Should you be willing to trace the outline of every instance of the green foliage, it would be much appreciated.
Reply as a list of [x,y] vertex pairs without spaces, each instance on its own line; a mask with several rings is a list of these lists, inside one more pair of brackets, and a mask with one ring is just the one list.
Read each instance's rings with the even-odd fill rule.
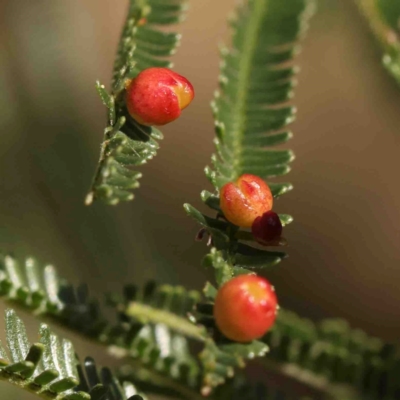
[[86,379],[83,372],[83,368],[77,360],[72,343],[65,339],[61,339],[51,331],[47,325],[41,324],[39,331],[39,342],[31,345],[28,340],[25,327],[23,323],[13,310],[6,310],[6,338],[9,351],[9,355],[0,342],[0,379],[19,386],[25,390],[36,394],[45,399],[70,400],[143,400],[141,396],[137,395],[135,387],[131,384],[127,383],[122,386],[108,369],[102,369],[100,380],[94,361],[89,358],[85,361]]
[[59,289],[59,282],[54,267],[49,265],[42,269],[33,258],[27,258],[23,266],[11,255],[0,255],[0,294],[10,300],[18,303],[33,310],[40,310],[41,312],[54,311],[60,309],[60,303],[58,295]]
[[167,386],[178,387],[178,392],[189,390],[191,394],[198,392],[200,385],[200,375],[198,363],[190,354],[186,337],[203,340],[204,330],[187,320],[186,315],[200,298],[200,294],[195,291],[188,291],[181,287],[166,285],[157,286],[154,282],[150,282],[140,289],[134,285],[126,285],[122,296],[114,295],[108,296],[108,305],[113,308],[114,319],[107,318],[97,299],[90,297],[87,285],[74,286],[58,276],[54,267],[49,265],[42,268],[33,258],[29,258],[22,264],[10,255],[0,257],[0,293],[6,300],[33,312],[37,315],[50,317],[54,321],[110,347],[111,353],[118,357],[127,357],[135,361],[136,368],[129,373],[138,381],[148,384],[156,375],[162,382],[158,385],[163,388]]
[[400,12],[399,2],[396,0],[356,0],[357,3],[361,11],[365,16],[374,35],[383,49],[384,54],[382,60],[384,66],[400,85],[400,28],[399,24]]
[[388,50],[385,54],[382,60],[384,66],[390,74],[394,77],[396,81],[400,84],[400,44],[396,43],[388,49]]
[[[20,264],[10,256],[3,256],[0,265],[2,295],[12,302],[42,315],[46,315],[109,346],[110,354],[132,361],[121,369],[119,375],[125,383],[121,385],[106,368],[98,375],[92,359],[88,358],[82,366],[76,361],[71,343],[57,338],[43,323],[40,330],[41,338],[38,344],[29,345],[24,326],[12,310],[7,312],[7,340],[11,356],[1,347],[2,378],[50,399],[57,389],[61,399],[77,399],[115,400],[104,396],[111,384],[126,394],[123,400],[134,394],[131,381],[152,393],[164,393],[197,400],[199,391],[208,395],[216,386],[228,381],[228,386],[216,390],[213,397],[219,400],[240,398],[237,393],[247,393],[243,399],[253,400],[273,398],[279,394],[264,385],[236,385],[236,380],[231,381],[235,368],[244,366],[246,360],[264,356],[266,368],[311,385],[321,377],[331,384],[349,384],[362,395],[372,399],[393,398],[400,389],[398,378],[399,353],[397,346],[389,345],[358,330],[352,330],[345,322],[338,320],[325,320],[317,325],[285,310],[280,310],[276,325],[263,339],[247,344],[237,344],[226,339],[218,332],[213,317],[213,302],[217,289],[210,284],[205,288],[206,301],[199,302],[200,296],[197,292],[167,285],[158,286],[151,282],[141,289],[133,285],[126,286],[122,296],[109,295],[108,302],[115,311],[118,320],[112,323],[104,317],[97,302],[88,295],[87,287],[83,285],[77,288],[58,278],[53,267],[47,266],[43,271],[31,257],[27,259],[22,270]],[[187,337],[205,342],[200,356],[200,365],[191,354]],[[61,358],[66,364],[45,357],[50,351],[70,356]],[[208,257],[217,265],[224,262],[219,252],[214,249]],[[39,388],[32,384],[41,379],[45,382]],[[217,281],[222,282],[225,274],[217,274]],[[328,392],[333,396],[330,385],[325,385]],[[191,322],[185,319],[189,312]],[[264,392],[266,397],[256,397]]]
[[242,344],[231,342],[216,341],[208,339],[205,347],[200,355],[200,359],[203,365],[204,371],[202,393],[207,394],[211,392],[213,388],[226,382],[226,379],[234,376],[234,369],[237,367],[243,368],[245,365],[245,360],[253,359],[255,357],[263,357],[268,351],[268,347],[263,343],[258,341],[254,341],[250,344]]
[[383,18],[394,31],[400,32],[400,25],[399,21],[400,15],[400,3],[395,0],[376,0],[377,6]]
[[97,300],[88,298],[87,288],[84,284],[76,289],[66,281],[58,277],[56,269],[50,265],[41,267],[34,258],[27,258],[22,264],[10,255],[0,255],[0,295],[7,300],[26,308],[38,315],[45,315],[50,316],[58,321],[91,337],[101,336],[105,330],[108,324],[102,314]]
[[[213,387],[231,377],[235,367],[243,367],[246,359],[265,354],[268,348],[266,344],[256,341],[248,345],[244,345],[228,342],[216,330],[212,314],[212,301],[217,289],[210,286],[206,294],[210,302],[200,304],[201,296],[197,291],[188,291],[181,286],[160,285],[150,282],[141,289],[134,285],[126,285],[122,295],[109,295],[107,301],[114,311],[114,321],[107,318],[98,301],[89,296],[87,285],[75,287],[63,279],[59,278],[53,265],[42,268],[33,258],[27,258],[24,263],[19,263],[13,256],[8,255],[0,257],[0,285],[2,296],[9,301],[42,316],[47,316],[69,328],[108,346],[110,354],[132,360],[132,364],[122,368],[120,376],[125,381],[135,382],[150,392],[170,393],[185,398],[194,398],[201,389],[205,393],[209,393]],[[200,356],[201,366],[191,354],[187,337],[204,343],[204,347]],[[89,370],[93,370],[90,359],[84,362],[89,365]],[[88,392],[85,385],[80,384],[81,390]],[[191,322],[186,318],[191,312]],[[95,382],[96,378],[90,378],[89,382]],[[219,254],[213,252],[217,260]],[[108,371],[101,373],[108,376]],[[192,311],[196,303],[197,309]],[[81,375],[81,367],[77,367]]]
[[109,299],[110,304],[119,311],[119,318],[123,323],[127,332],[139,332],[130,338],[123,337],[113,343],[120,348],[126,348],[127,356],[140,363],[140,368],[123,368],[122,375],[125,379],[129,379],[140,382],[141,386],[152,392],[170,393],[188,398],[195,398],[200,389],[200,370],[197,360],[190,354],[188,339],[203,340],[204,333],[202,328],[196,326],[187,320],[187,313],[192,310],[194,305],[200,298],[200,294],[195,291],[189,291],[179,286],[175,287],[168,285],[157,286],[154,282],[150,282],[141,290],[132,284],[125,287],[123,297],[115,296]]
[[[258,0],[251,0],[238,8],[236,17],[230,22],[233,30],[232,50],[225,49],[221,50],[222,62],[220,81],[220,89],[216,94],[212,105],[216,122],[216,143],[217,155],[212,157],[213,169],[207,169],[207,175],[216,188],[236,179],[244,173],[252,173],[265,179],[289,173],[289,163],[295,158],[290,150],[272,150],[271,147],[284,143],[293,135],[283,129],[294,119],[295,109],[285,103],[293,96],[294,77],[296,70],[290,63],[298,50],[295,43],[306,28],[312,2],[305,0],[268,1]],[[292,188],[290,183],[273,187],[275,197]]]
[[153,282],[149,282],[141,292],[135,285],[129,285],[125,287],[123,299],[114,299],[114,307],[121,310],[127,319],[144,324],[164,324],[174,331],[196,340],[203,340],[204,333],[201,328],[195,326],[187,320],[187,314],[192,311],[195,304],[200,300],[201,296],[197,291],[188,291],[184,288],[180,286],[163,285],[158,286]]
[[[400,390],[399,371],[400,362],[398,346],[386,343],[381,339],[370,337],[361,330],[351,329],[346,321],[335,319],[329,319],[314,323],[286,310],[280,309],[276,323],[271,331],[263,338],[250,344],[240,345],[230,342],[219,335],[213,318],[213,300],[218,290],[208,284],[205,290],[209,302],[198,304],[196,311],[192,314],[192,319],[208,327],[210,332],[214,332],[213,339],[210,338],[201,356],[204,370],[203,391],[221,383],[233,376],[233,367],[243,367],[245,360],[265,355],[267,348],[269,351],[262,362],[265,369],[283,375],[308,387],[319,390],[323,389],[328,398],[343,400],[343,398],[354,399],[395,399]],[[215,394],[217,399],[220,393],[231,392],[229,385],[216,390]],[[251,397],[248,393],[249,399],[257,399],[260,397]],[[260,391],[263,386],[258,386]]]
[[[137,392],[135,385],[154,393],[186,399],[199,400],[206,395],[219,400],[292,399],[286,388],[279,390],[266,384],[249,384],[235,374],[235,369],[244,367],[248,359],[261,358],[266,369],[296,380],[313,388],[321,389],[321,378],[326,398],[345,399],[397,399],[400,392],[399,374],[400,368],[399,348],[352,329],[342,320],[326,320],[316,324],[280,309],[276,325],[264,338],[243,344],[230,341],[219,332],[213,316],[214,300],[219,287],[235,276],[267,270],[285,258],[285,252],[264,250],[253,246],[252,235],[225,220],[219,206],[219,188],[245,173],[256,174],[267,180],[276,198],[293,188],[289,182],[270,182],[272,178],[288,173],[294,156],[290,150],[273,148],[286,143],[293,135],[286,127],[294,120],[295,108],[289,104],[293,94],[295,71],[293,60],[298,51],[297,43],[306,29],[314,4],[313,0],[249,0],[240,5],[231,23],[233,34],[231,49],[221,49],[222,63],[218,89],[212,104],[216,130],[216,152],[205,172],[214,187],[214,193],[202,191],[201,199],[217,216],[209,217],[186,203],[184,210],[202,226],[199,237],[209,234],[210,249],[202,264],[214,272],[216,284],[207,283],[204,290],[205,300],[198,292],[168,285],[157,286],[153,281],[140,288],[127,284],[121,296],[109,295],[107,300],[113,318],[107,318],[98,300],[90,296],[86,284],[76,287],[58,277],[53,266],[40,267],[31,257],[22,264],[9,255],[0,256],[0,296],[41,316],[48,317],[108,347],[109,353],[129,363],[118,370],[118,379],[108,368],[98,369],[93,359],[88,356],[82,365],[76,357],[72,344],[52,333],[46,324],[40,325],[40,342],[30,345],[24,325],[12,309],[6,312],[6,334],[9,353],[0,342],[0,378],[46,399],[67,400],[144,400]],[[98,167],[86,204],[99,198],[109,204],[131,200],[141,174],[132,169],[155,156],[162,134],[157,129],[140,125],[127,112],[124,100],[125,83],[147,67],[171,67],[168,57],[174,53],[180,36],[160,29],[159,25],[169,25],[181,21],[185,9],[184,0],[131,0],[115,63],[111,92],[98,82],[96,88],[109,114]],[[384,49],[384,65],[400,83],[399,4],[398,0],[357,0]],[[191,340],[203,344],[198,361],[192,354]],[[350,385],[355,391],[338,394],[340,385]],[[292,221],[291,215],[279,214],[284,227]],[[283,238],[278,245],[287,244]]]
[[200,386],[200,371],[198,363],[194,357],[190,353],[187,339],[183,336],[172,331],[168,327],[161,323],[154,325],[147,325],[137,336],[128,350],[127,356],[131,359],[131,365],[124,366],[120,371],[120,376],[125,380],[136,382],[143,388],[152,393],[167,393],[186,398],[195,398],[198,394]]
[[[298,50],[296,41],[304,31],[314,3],[306,0],[267,1],[253,0],[239,7],[236,16],[231,23],[233,30],[232,50],[222,50],[223,61],[220,79],[220,89],[217,93],[213,105],[216,122],[216,142],[217,154],[213,156],[213,168],[206,168],[206,173],[216,189],[215,194],[205,191],[201,194],[203,202],[220,214],[218,189],[226,183],[235,180],[244,173],[254,173],[266,179],[288,172],[293,155],[290,150],[271,150],[270,147],[280,144],[291,137],[291,133],[283,130],[294,118],[294,108],[286,105],[286,101],[291,99],[295,69],[290,63]],[[216,260],[214,249],[206,260],[206,264],[213,264],[218,274],[222,273],[226,276],[219,283],[237,274],[259,267],[268,267],[277,263],[284,257],[284,253],[259,250],[241,242],[252,240],[250,235],[224,220],[207,217],[189,205],[185,205],[186,212],[200,223],[212,237],[212,243],[225,263]],[[279,196],[291,189],[291,183],[269,183],[275,197]],[[292,219],[289,215],[280,215],[283,225],[290,223]]]
[[382,62],[389,72],[396,80],[400,85],[400,12],[400,3],[395,0],[376,0],[379,13],[383,20],[383,24],[389,24],[388,29],[387,36],[388,45]]
[[[293,313],[281,309],[274,329],[263,339],[269,344],[271,350],[267,360],[274,360],[279,363],[280,372],[291,364],[294,377],[307,376],[303,371],[312,372],[317,377],[323,378],[333,384],[348,384],[359,393],[359,398],[380,399],[396,399],[400,389],[399,371],[400,359],[398,346],[388,344],[379,339],[367,336],[363,331],[351,329],[346,321],[329,319],[316,324],[308,320],[299,317]],[[290,370],[289,366],[286,370]]]
[[[296,42],[304,31],[314,3],[306,0],[250,0],[239,7],[231,25],[233,31],[232,50],[223,49],[221,53],[223,59],[220,78],[220,87],[212,105],[216,122],[216,144],[217,154],[212,157],[213,168],[206,168],[206,174],[216,189],[215,195],[204,190],[201,195],[203,202],[218,214],[217,218],[208,217],[188,204],[184,206],[187,213],[199,222],[202,227],[211,237],[212,250],[205,258],[203,264],[214,269],[218,287],[236,275],[249,273],[275,265],[285,257],[285,253],[258,249],[242,242],[252,240],[252,235],[218,217],[222,214],[219,205],[219,188],[226,183],[235,180],[244,173],[255,174],[265,179],[287,173],[293,157],[291,150],[272,150],[271,147],[282,144],[293,135],[284,129],[294,118],[295,109],[285,103],[291,98],[296,69],[290,64],[298,50]],[[207,393],[233,375],[233,367],[245,365],[243,360],[265,355],[269,347],[258,341],[241,345],[227,342],[216,329],[212,316],[212,302],[216,289],[209,284],[205,288],[211,303],[199,307],[192,320],[209,326],[215,337],[208,339],[201,357],[204,370],[203,391]],[[279,196],[291,189],[291,183],[269,183],[275,197]],[[293,220],[289,215],[280,215],[284,226]]]
[[138,187],[141,173],[131,169],[143,164],[154,157],[159,147],[158,141],[162,139],[162,134],[158,129],[142,125],[135,121],[126,110],[124,99],[124,86],[126,81],[133,78],[142,70],[151,67],[164,67],[171,68],[173,64],[166,58],[173,54],[180,40],[180,34],[162,31],[157,25],[167,25],[179,22],[183,16],[185,5],[183,0],[131,0],[126,22],[120,42],[114,67],[113,80],[111,94],[106,90],[104,86],[97,82],[96,87],[108,114],[108,122],[105,130],[98,167],[89,193],[86,198],[85,202],[88,206],[96,199],[100,199],[111,205],[134,199],[131,190]]

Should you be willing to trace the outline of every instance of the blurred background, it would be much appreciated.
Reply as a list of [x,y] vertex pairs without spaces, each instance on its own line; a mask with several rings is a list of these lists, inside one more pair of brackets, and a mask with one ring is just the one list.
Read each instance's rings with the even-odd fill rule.
[[[102,0],[0,0],[0,248],[22,257],[33,254],[40,262],[55,264],[61,275],[76,283],[87,282],[94,293],[117,290],[129,282],[142,283],[149,279],[201,289],[208,275],[199,264],[206,251],[205,244],[193,241],[199,226],[185,215],[181,204],[188,202],[204,210],[199,197],[200,191],[210,187],[202,171],[212,153],[213,123],[209,102],[216,87],[218,70],[218,44],[227,38],[226,17],[235,5],[235,0],[193,0],[187,19],[180,28],[183,35],[182,45],[174,59],[176,70],[191,80],[196,90],[196,99],[179,120],[163,129],[165,136],[158,156],[142,169],[144,176],[134,202],[111,207],[99,203],[85,208],[83,200],[94,173],[105,123],[105,111],[94,89],[95,80],[109,83],[116,48],[128,1]],[[293,214],[295,222],[285,229],[290,257],[268,274],[277,289],[281,305],[317,320],[323,317],[344,317],[354,326],[394,342],[400,335],[400,250],[400,192],[398,172],[400,168],[400,90],[380,66],[380,53],[352,2],[345,0],[319,0],[319,13],[314,18],[299,60],[301,69],[295,100],[299,115],[293,126],[295,136],[290,145],[297,155],[291,174],[283,179],[292,181],[296,189],[276,202],[278,211]],[[82,357],[94,349],[69,332],[62,334],[73,339]],[[21,312],[25,321],[31,322],[33,340],[39,323]],[[7,386],[10,391],[9,399],[21,399],[21,392]]]

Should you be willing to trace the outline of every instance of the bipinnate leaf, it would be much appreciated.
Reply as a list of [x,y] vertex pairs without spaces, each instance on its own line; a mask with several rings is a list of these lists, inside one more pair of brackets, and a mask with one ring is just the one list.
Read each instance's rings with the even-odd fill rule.
[[156,154],[159,147],[158,141],[164,137],[157,128],[142,125],[133,119],[127,111],[124,99],[125,84],[143,70],[152,67],[172,68],[172,64],[168,58],[175,52],[180,40],[180,35],[172,32],[166,32],[159,26],[178,23],[182,20],[186,9],[184,0],[130,0],[128,13],[121,37],[114,66],[113,79],[111,91],[107,90],[99,81],[95,84],[102,102],[107,109],[107,125],[105,129],[98,166],[89,192],[86,197],[85,204],[90,205],[98,198],[108,204],[115,205],[122,201],[128,201],[134,198],[132,190],[137,188],[142,174],[135,169],[152,159]]

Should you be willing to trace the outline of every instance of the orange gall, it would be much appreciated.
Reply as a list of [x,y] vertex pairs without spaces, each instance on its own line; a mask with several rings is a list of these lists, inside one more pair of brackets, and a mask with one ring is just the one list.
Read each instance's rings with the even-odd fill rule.
[[220,207],[226,219],[230,222],[238,226],[245,228],[251,227],[255,219],[261,216],[266,212],[272,210],[273,201],[273,197],[269,187],[260,177],[249,174],[244,174],[235,182],[231,182],[224,185],[220,191]]
[[277,312],[277,298],[273,286],[264,278],[254,275],[241,275],[232,279],[223,285],[219,290],[216,297],[214,307],[214,316],[218,329],[228,338],[237,342],[248,342],[262,337],[273,325],[275,321]]
[[194,90],[192,85],[187,79],[171,70],[166,68],[148,68],[140,73],[126,85],[126,104],[129,114],[139,123],[145,125],[164,125],[177,119],[180,115],[182,110],[188,106],[194,97]]

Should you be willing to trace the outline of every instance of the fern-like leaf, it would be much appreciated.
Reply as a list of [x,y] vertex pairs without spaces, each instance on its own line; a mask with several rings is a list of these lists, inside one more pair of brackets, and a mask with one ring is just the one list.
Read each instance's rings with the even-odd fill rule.
[[[233,30],[232,49],[222,49],[222,63],[220,79],[220,89],[216,94],[212,106],[216,122],[216,135],[215,142],[217,154],[212,157],[212,168],[206,167],[206,174],[215,188],[215,194],[205,191],[201,195],[203,202],[218,214],[217,218],[208,217],[188,204],[184,206],[187,213],[199,222],[202,227],[211,237],[212,247],[203,264],[214,269],[218,287],[236,275],[251,273],[261,268],[269,268],[285,258],[285,253],[261,250],[243,242],[254,241],[251,234],[220,218],[222,214],[219,208],[219,190],[222,185],[235,180],[245,173],[255,174],[266,180],[289,172],[289,164],[293,158],[292,151],[270,148],[288,141],[292,135],[285,127],[294,120],[295,109],[286,103],[291,99],[296,70],[291,63],[298,49],[296,43],[306,28],[314,3],[309,0],[249,0],[238,7],[236,17],[230,22]],[[219,337],[212,316],[212,303],[217,289],[208,284],[205,292],[212,302],[204,306],[206,312],[198,308],[198,312],[193,314],[193,320],[200,323],[209,324],[214,337],[210,338],[202,354],[202,360],[204,371],[203,390],[206,394],[233,374],[233,367],[243,365],[245,359],[264,355],[269,347],[258,341],[243,345],[225,343],[226,339]],[[291,189],[291,183],[269,183],[274,196],[279,196]],[[283,225],[290,223],[293,219],[287,215],[280,215]],[[283,239],[277,245],[286,244]]]
[[190,354],[186,337],[204,341],[205,335],[204,328],[189,322],[186,316],[200,298],[200,294],[195,291],[187,291],[183,288],[166,285],[157,286],[154,282],[150,282],[141,289],[133,285],[125,286],[123,296],[109,296],[108,303],[116,311],[114,320],[107,319],[97,299],[90,296],[86,284],[75,287],[57,276],[54,266],[41,267],[34,259],[29,258],[22,264],[10,255],[0,256],[0,294],[8,301],[23,307],[43,317],[47,316],[63,325],[105,345],[109,346],[112,355],[133,359],[135,367],[131,373],[140,378],[146,386],[155,390],[156,386],[149,385],[149,380],[158,379],[160,388],[173,388],[172,391],[180,393],[190,393],[193,398],[199,392],[201,375],[197,361]]
[[21,306],[33,312],[37,315],[48,316],[62,324],[83,334],[107,344],[115,344],[117,340],[121,346],[126,346],[123,336],[127,334],[125,324],[135,322],[139,331],[146,323],[155,324],[164,323],[169,329],[195,339],[202,340],[202,329],[194,325],[187,320],[186,315],[200,299],[201,295],[196,290],[189,291],[180,286],[160,285],[150,282],[140,288],[134,285],[126,285],[122,296],[110,295],[107,303],[114,308],[117,322],[113,321],[106,317],[97,298],[90,297],[87,285],[83,284],[76,287],[58,276],[55,266],[49,265],[43,267],[33,258],[29,257],[22,263],[9,254],[0,256],[0,295],[8,301]]
[[[400,360],[398,347],[368,336],[361,331],[350,329],[344,321],[328,320],[315,324],[285,310],[280,310],[275,327],[261,340],[239,345],[226,339],[218,332],[213,316],[213,302],[218,289],[209,283],[204,290],[206,301],[202,300],[197,292],[167,285],[158,286],[151,282],[140,289],[132,285],[126,286],[123,296],[110,296],[108,302],[115,310],[117,321],[109,321],[104,315],[97,301],[89,296],[86,285],[75,288],[58,277],[52,265],[42,269],[31,257],[22,265],[9,255],[0,258],[0,288],[2,296],[11,302],[42,316],[47,316],[108,346],[111,354],[130,359],[133,363],[121,371],[121,377],[153,392],[169,393],[192,399],[201,399],[199,392],[210,393],[215,386],[231,379],[235,367],[243,367],[247,359],[262,356],[270,349],[264,360],[266,367],[310,386],[323,380],[325,389],[332,396],[332,385],[350,385],[363,396],[373,399],[395,399],[400,390],[398,376]],[[86,385],[82,382],[83,367],[72,363],[74,353],[70,342],[57,339],[46,325],[42,325],[40,342],[31,346],[28,341],[23,324],[13,311],[7,311],[7,340],[11,352],[11,356],[0,346],[1,379],[10,380],[27,390],[39,393],[41,389],[31,385],[32,378],[46,388],[41,395],[45,398],[55,398],[50,393],[60,389],[59,395],[68,395],[65,399],[78,400],[88,399],[87,393],[95,400],[115,400],[114,397],[101,397],[107,390],[96,386],[111,384],[109,370],[100,371],[99,378],[89,376],[95,369],[93,360],[87,358]],[[190,353],[187,337],[204,342],[199,364]],[[214,269],[227,270],[220,252],[214,249],[208,257]],[[115,398],[126,400],[135,393],[128,382],[121,385],[126,394]],[[248,390],[247,400],[259,400],[249,393],[262,393],[267,389],[258,386]],[[50,351],[64,353],[67,364],[61,363],[61,356],[56,359],[49,357]],[[217,272],[217,282],[224,282],[225,272]],[[227,267],[239,273],[249,273],[232,266]],[[229,398],[230,388],[221,391],[227,395],[221,399]],[[191,322],[185,319],[189,312]],[[73,365],[79,369],[76,375]],[[215,395],[219,398],[219,388]]]
[[13,310],[6,310],[6,335],[10,356],[8,356],[3,346],[0,346],[1,358],[1,378],[16,383],[24,388],[35,393],[39,393],[45,398],[53,398],[58,395],[63,399],[79,400],[90,399],[87,393],[75,393],[71,390],[80,383],[76,367],[77,363],[72,345],[69,341],[60,339],[50,331],[46,324],[42,324],[39,331],[40,339],[39,343],[31,345],[28,341],[24,324],[17,316]]
[[199,397],[201,378],[200,367],[189,351],[188,338],[203,341],[205,337],[205,329],[192,323],[187,318],[188,312],[192,310],[194,305],[200,298],[200,294],[194,291],[188,291],[181,287],[175,287],[168,285],[157,286],[151,281],[140,291],[136,286],[130,285],[125,287],[123,298],[114,298],[111,303],[119,312],[120,318],[127,332],[138,332],[138,327],[142,327],[137,334],[131,335],[131,339],[123,338],[121,342],[116,342],[118,353],[122,347],[126,349],[126,354],[136,362],[140,362],[140,368],[123,368],[122,373],[123,379],[132,379],[151,392],[168,393],[194,399]]
[[382,60],[383,65],[400,85],[400,27],[399,23],[400,15],[400,3],[396,0],[356,0],[360,10],[367,20],[372,32],[382,48],[384,53]]
[[[230,22],[233,30],[232,50],[222,49],[222,63],[220,81],[220,89],[216,94],[213,106],[216,123],[216,140],[217,155],[213,157],[213,169],[207,169],[207,174],[214,186],[218,188],[245,173],[254,174],[266,179],[289,172],[289,164],[293,159],[293,153],[289,150],[272,150],[271,147],[286,142],[293,135],[284,129],[294,119],[295,109],[285,104],[291,98],[293,91],[293,78],[297,70],[290,64],[298,50],[295,44],[307,25],[307,17],[310,12],[310,2],[306,0],[251,0],[238,9],[236,17]],[[273,187],[275,196],[290,188],[289,184]]]
[[179,42],[180,36],[175,33],[166,32],[156,27],[160,25],[166,25],[176,23],[182,19],[185,8],[184,0],[130,0],[130,4],[127,19],[122,34],[114,67],[113,80],[111,94],[107,91],[103,85],[97,82],[96,87],[103,103],[106,107],[108,112],[108,125],[105,130],[98,167],[89,193],[86,198],[85,202],[88,206],[97,198],[114,205],[121,201],[127,201],[134,198],[131,190],[138,187],[141,173],[131,169],[143,164],[154,157],[159,147],[158,141],[162,139],[162,134],[158,129],[142,125],[135,121],[127,112],[123,98],[125,81],[135,77],[141,70],[151,67],[164,67],[171,68],[173,64],[166,58],[173,54]]
[[[273,329],[264,339],[271,349],[265,364],[300,381],[303,376],[304,383],[311,383],[322,378],[328,391],[330,385],[325,383],[350,385],[359,395],[354,398],[385,399],[394,399],[398,398],[400,391],[399,369],[400,363],[399,347],[385,342],[377,338],[370,337],[362,331],[351,329],[346,321],[340,320],[324,320],[317,324],[305,319],[285,310],[280,310],[277,321]],[[277,364],[270,363],[273,359]]]
[[48,265],[43,268],[36,260],[30,257],[21,263],[11,255],[0,255],[0,296],[33,312],[37,315],[50,316],[63,324],[75,329],[90,337],[101,337],[109,324],[101,312],[98,300],[88,297],[87,285],[81,285],[76,289],[66,281],[58,277],[57,271],[52,265]]
[[134,285],[127,285],[124,289],[124,294],[123,298],[114,298],[112,302],[114,307],[120,311],[122,319],[132,322],[155,325],[159,324],[163,324],[173,331],[186,337],[201,341],[204,340],[204,333],[201,327],[197,327],[187,320],[188,313],[193,310],[194,305],[200,300],[201,296],[198,292],[193,290],[189,291],[180,286],[162,285],[158,286],[153,282],[148,282],[141,291]]
[[[219,335],[213,316],[213,301],[218,290],[208,283],[204,291],[209,302],[198,304],[196,311],[192,315],[192,319],[208,328],[214,335],[213,341],[210,339],[201,357],[204,369],[203,392],[208,393],[214,385],[220,384],[232,376],[234,367],[243,366],[245,359],[257,357],[257,350],[262,351],[258,356],[263,356],[269,347],[269,351],[261,362],[266,369],[287,377],[289,381],[297,382],[310,388],[324,393],[329,398],[341,400],[345,398],[359,400],[363,398],[374,399],[397,399],[400,392],[399,370],[400,360],[399,347],[377,338],[371,337],[361,330],[351,329],[347,322],[337,319],[329,319],[316,323],[298,316],[295,313],[280,309],[274,328],[261,340],[236,348],[234,343],[230,343]],[[215,393],[230,393],[230,388],[221,387]],[[268,347],[262,348],[265,343]]]
[[[226,183],[235,180],[244,173],[252,173],[268,179],[288,172],[293,155],[290,150],[274,150],[270,148],[284,142],[293,135],[284,128],[294,119],[294,108],[286,104],[291,97],[294,83],[295,68],[291,63],[298,49],[296,43],[306,28],[314,3],[309,0],[250,0],[237,9],[237,14],[232,23],[233,33],[232,50],[222,50],[223,60],[220,79],[220,89],[217,93],[213,105],[216,122],[216,143],[217,154],[212,157],[213,168],[206,168],[206,174],[213,184],[216,190],[215,194],[205,191],[200,194],[204,203],[220,215],[219,202],[219,188]],[[223,260],[229,260],[225,265],[227,277],[259,267],[269,267],[280,261],[286,255],[281,252],[272,252],[260,250],[246,244],[242,241],[253,241],[252,235],[221,219],[205,216],[190,205],[185,205],[186,212],[198,221],[212,237],[212,244],[220,253]],[[268,182],[275,197],[280,196],[292,188],[291,184]],[[291,216],[282,213],[280,217],[283,225],[289,224],[292,220]],[[287,243],[283,240],[276,245],[283,245]]]
[[136,390],[133,385],[124,385],[130,390],[124,390],[108,369],[102,369],[102,381],[93,379],[97,374],[95,367],[88,368],[88,360],[94,365],[92,359],[88,359],[85,363],[89,384],[83,377],[82,369],[77,360],[72,343],[66,339],[61,339],[51,331],[47,325],[41,324],[39,331],[39,342],[31,345],[28,340],[25,327],[23,323],[13,310],[6,310],[6,336],[9,354],[0,342],[0,379],[18,386],[45,399],[70,400],[113,400],[117,399],[124,400],[144,400],[141,396],[136,395]]
[[[200,383],[201,377],[200,368],[197,362],[190,353],[187,339],[181,335],[177,334],[169,329],[163,324],[148,325],[134,338],[127,350],[127,356],[131,358],[131,363],[123,367],[120,371],[120,375],[123,380],[133,381],[149,392],[163,394],[167,393],[177,396],[184,396],[182,398],[199,399]],[[112,346],[109,350],[113,351]]]

